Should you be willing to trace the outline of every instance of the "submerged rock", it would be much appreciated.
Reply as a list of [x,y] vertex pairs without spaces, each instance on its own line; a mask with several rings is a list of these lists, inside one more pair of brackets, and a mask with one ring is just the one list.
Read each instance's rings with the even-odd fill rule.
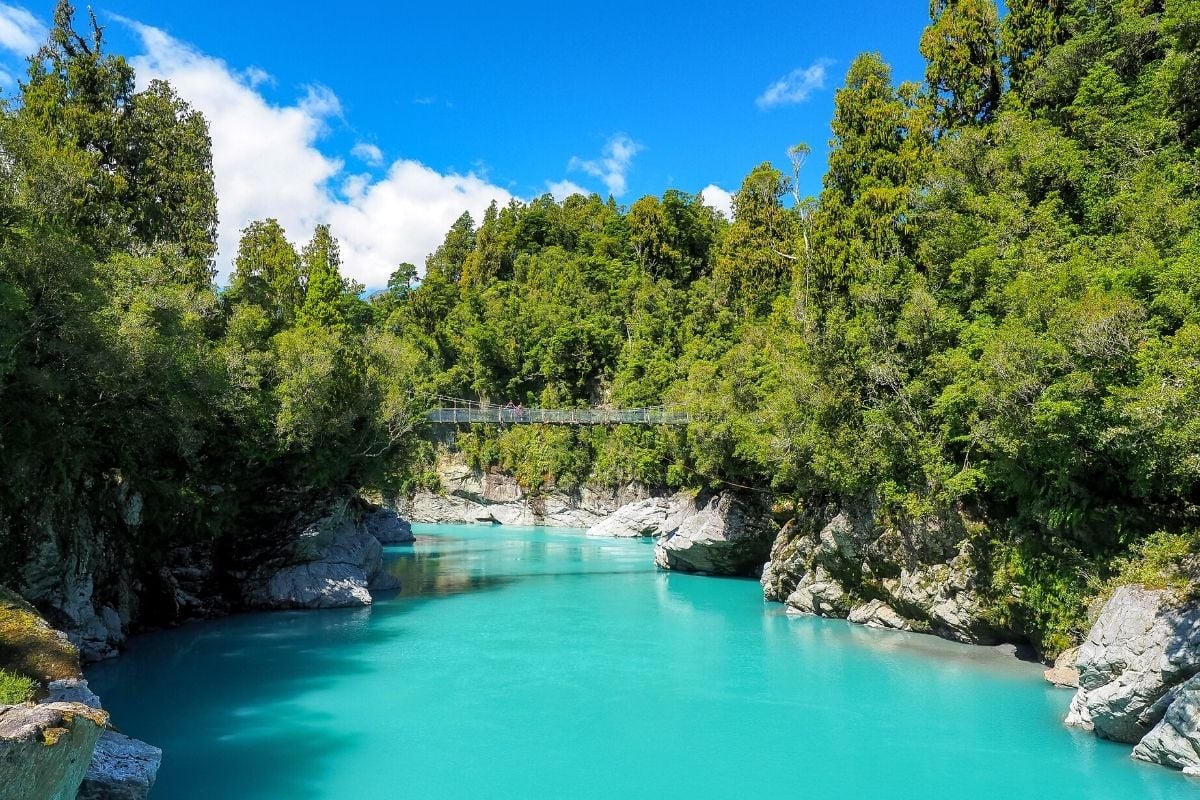
[[97,743],[108,721],[107,713],[79,703],[49,703],[37,705],[0,706],[0,800],[73,800],[87,770]]
[[[1104,606],[1086,641],[1079,648],[1077,659],[1080,687],[1073,700],[1065,723],[1097,732],[1102,738],[1136,744],[1164,718],[1181,685],[1200,672],[1200,602],[1180,606],[1172,593],[1161,590],[1148,590],[1136,585],[1120,587]],[[1143,751],[1146,758],[1159,751],[1151,744]],[[1160,738],[1171,735],[1164,730]]]
[[754,508],[748,501],[730,492],[724,492],[709,498],[703,496],[682,504],[668,516],[668,524],[678,518],[678,527],[658,540],[655,549],[655,563],[665,569],[723,575],[752,575],[760,570],[769,552],[776,529],[765,509]]

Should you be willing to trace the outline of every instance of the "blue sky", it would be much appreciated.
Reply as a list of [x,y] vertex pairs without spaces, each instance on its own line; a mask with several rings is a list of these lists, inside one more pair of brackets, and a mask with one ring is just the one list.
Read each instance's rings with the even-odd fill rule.
[[[298,242],[319,222],[330,222],[343,244],[347,272],[375,287],[401,259],[420,263],[462,209],[479,213],[489,200],[583,190],[615,195],[622,205],[669,188],[705,192],[716,206],[762,160],[785,166],[787,146],[805,140],[816,150],[803,189],[818,191],[834,94],[855,54],[874,49],[892,64],[897,80],[920,79],[923,68],[916,44],[927,19],[927,4],[853,0],[847,2],[671,3],[382,3],[246,2],[166,3],[159,0],[99,0],[93,6],[108,35],[111,50],[132,57],[141,79],[165,76],[210,119],[221,204],[222,268],[226,267],[240,228],[255,217],[278,216]],[[0,4],[0,68],[19,77],[22,56],[50,18],[53,2]]]

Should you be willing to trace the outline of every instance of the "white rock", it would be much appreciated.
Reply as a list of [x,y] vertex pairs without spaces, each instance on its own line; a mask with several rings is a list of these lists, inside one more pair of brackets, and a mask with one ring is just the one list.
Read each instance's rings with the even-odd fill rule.
[[671,502],[664,498],[649,498],[622,506],[587,531],[587,536],[628,538],[661,536],[665,534],[664,528],[672,509]]
[[1158,590],[1147,590],[1139,586],[1122,586],[1105,605],[1087,640],[1080,646],[1077,658],[1080,686],[1067,719],[1068,724],[1085,727],[1089,722],[1096,733],[1104,738],[1130,743],[1139,742],[1163,717],[1170,701],[1168,691],[1200,672],[1200,604],[1194,603],[1179,607],[1170,592]]
[[671,516],[682,520],[678,529],[658,539],[655,549],[655,564],[664,569],[726,575],[747,575],[757,573],[766,562],[775,533],[773,524],[764,513],[749,508],[732,493],[724,492],[704,501],[697,501],[695,513],[682,512]]

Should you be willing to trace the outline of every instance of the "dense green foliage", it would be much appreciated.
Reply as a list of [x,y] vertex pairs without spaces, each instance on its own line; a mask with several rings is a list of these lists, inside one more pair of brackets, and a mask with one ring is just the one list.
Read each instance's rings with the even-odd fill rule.
[[[370,311],[357,286],[341,277],[336,243],[327,227],[318,227],[311,244],[298,254],[273,220],[248,225],[230,288],[221,294],[214,285],[216,205],[205,120],[160,81],[137,93],[132,69],[122,58],[104,53],[98,27],[88,39],[74,33],[71,5],[60,2],[49,41],[33,59],[16,103],[0,115],[0,400],[0,552],[5,553],[0,580],[20,584],[16,571],[44,539],[90,531],[153,578],[167,548],[220,534],[232,542],[315,495],[394,481],[417,411],[402,379],[409,352],[395,337],[369,329]],[[125,505],[130,489],[143,499],[143,512],[131,519]]]
[[478,223],[464,213],[420,271],[405,263],[370,301],[344,276],[334,233],[322,225],[299,252],[274,219],[247,225],[227,291],[212,288],[215,211],[205,123],[163,83],[136,94],[129,65],[72,33],[66,3],[15,104],[0,121],[0,404],[0,525],[7,553],[26,546],[45,516],[36,488],[81,496],[101,511],[126,482],[146,496],[146,518],[136,536],[160,549],[212,529],[243,528],[306,493],[417,481],[429,451],[412,432],[422,405],[436,394],[549,407],[678,405],[694,413],[688,429],[507,427],[460,431],[456,443],[478,465],[506,468],[528,488],[637,480],[660,486],[721,482],[767,487],[796,508],[871,498],[894,520],[960,507],[986,524],[976,551],[995,623],[1053,650],[1079,636],[1088,600],[1117,575],[1174,586],[1200,523],[1200,7],[1196,0],[1013,0],[1002,18],[991,0],[934,0],[920,49],[927,61],[926,83],[897,85],[878,54],[856,58],[837,94],[828,169],[818,198],[800,197],[798,185],[808,146],[793,146],[790,176],[765,163],[748,172],[728,221],[694,196],[674,189],[623,208],[596,195],[492,205]]

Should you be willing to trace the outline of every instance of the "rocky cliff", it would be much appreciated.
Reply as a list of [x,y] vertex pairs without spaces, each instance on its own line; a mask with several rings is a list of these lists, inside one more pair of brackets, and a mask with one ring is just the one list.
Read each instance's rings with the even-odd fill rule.
[[444,452],[439,455],[436,471],[440,485],[440,491],[419,490],[412,498],[393,500],[390,506],[409,521],[422,523],[536,525],[582,528],[593,526],[625,504],[649,497],[652,493],[647,487],[634,483],[615,488],[585,487],[570,490],[544,486],[535,491],[527,491],[512,477],[496,469],[482,470],[469,466],[460,454]]
[[1076,662],[1080,686],[1070,705],[1066,724],[1093,731],[1103,738],[1135,745],[1133,757],[1178,768],[1190,774],[1200,775],[1200,601],[1181,602],[1173,592],[1123,585],[1108,600],[1078,652]]
[[987,622],[977,580],[974,540],[981,532],[960,509],[918,520],[886,521],[873,504],[862,502],[828,507],[801,514],[784,526],[775,540],[762,576],[765,598],[785,603],[791,611],[841,618],[876,627],[930,632],[957,641],[982,644],[999,642],[1007,636]]

